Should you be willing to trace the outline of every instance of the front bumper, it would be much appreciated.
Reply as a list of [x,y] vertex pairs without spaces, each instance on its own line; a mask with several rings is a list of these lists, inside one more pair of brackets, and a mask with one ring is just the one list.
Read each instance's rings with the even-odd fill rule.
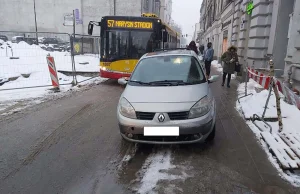
[[[193,119],[181,120],[169,120],[167,114],[164,114],[166,118],[166,121],[162,123],[158,122],[155,118],[157,117],[159,113],[155,114],[154,119],[150,121],[134,119],[132,119],[122,116],[118,111],[118,116],[120,132],[123,138],[129,141],[137,143],[158,144],[186,144],[203,142],[207,138],[214,128],[216,120],[216,109],[215,104],[210,112],[204,116],[197,118]],[[152,137],[144,136],[144,126],[153,127],[161,127],[172,126],[179,127],[179,136],[175,137],[156,137],[158,136]]]
[[115,72],[111,71],[107,71],[100,69],[100,77],[104,78],[115,79],[119,79],[125,77],[129,77],[132,75],[129,73]]

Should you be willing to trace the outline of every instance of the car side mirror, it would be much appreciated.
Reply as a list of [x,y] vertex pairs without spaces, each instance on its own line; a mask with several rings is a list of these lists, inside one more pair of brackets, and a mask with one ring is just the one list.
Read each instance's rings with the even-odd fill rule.
[[118,83],[121,85],[126,85],[128,81],[128,78],[123,77],[118,79]]
[[219,77],[219,75],[212,75],[209,80],[211,83],[218,81]]

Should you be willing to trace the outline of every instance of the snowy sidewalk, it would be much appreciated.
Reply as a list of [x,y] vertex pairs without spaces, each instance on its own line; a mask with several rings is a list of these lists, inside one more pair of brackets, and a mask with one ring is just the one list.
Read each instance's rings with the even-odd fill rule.
[[[255,134],[268,155],[269,159],[283,177],[293,184],[299,186],[300,186],[300,175],[291,172],[296,169],[300,169],[300,129],[297,121],[300,117],[300,111],[293,105],[288,104],[282,99],[280,100],[283,119],[283,130],[280,134],[279,129],[278,121],[270,122],[268,120],[266,125],[263,121],[255,121],[247,120],[246,122]],[[262,87],[253,80],[251,78],[248,83],[248,93],[254,94],[240,99],[240,104],[237,100],[236,106],[237,110],[247,119],[252,118],[254,113],[260,116],[262,116],[269,91],[265,90],[258,93],[256,92],[255,88]],[[274,91],[272,92],[266,113],[264,118],[277,118],[276,104]],[[245,83],[241,83],[238,88],[238,97],[245,95]],[[270,128],[267,124],[271,126],[272,130]]]

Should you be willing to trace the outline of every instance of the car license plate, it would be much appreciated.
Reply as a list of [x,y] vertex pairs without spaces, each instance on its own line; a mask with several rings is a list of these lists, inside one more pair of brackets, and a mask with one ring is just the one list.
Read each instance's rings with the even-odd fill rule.
[[144,127],[144,136],[179,136],[179,127]]

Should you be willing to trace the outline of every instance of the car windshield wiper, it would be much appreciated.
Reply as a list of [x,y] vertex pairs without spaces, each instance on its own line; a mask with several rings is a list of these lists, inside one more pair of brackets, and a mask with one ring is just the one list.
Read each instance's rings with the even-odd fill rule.
[[143,85],[151,85],[149,83],[143,82],[141,81],[129,80],[129,82],[137,83]]
[[161,85],[159,84],[165,85],[163,84],[174,85],[187,85],[191,83],[185,82],[182,80],[161,80],[159,81],[153,81],[148,83],[152,85],[156,84]]

